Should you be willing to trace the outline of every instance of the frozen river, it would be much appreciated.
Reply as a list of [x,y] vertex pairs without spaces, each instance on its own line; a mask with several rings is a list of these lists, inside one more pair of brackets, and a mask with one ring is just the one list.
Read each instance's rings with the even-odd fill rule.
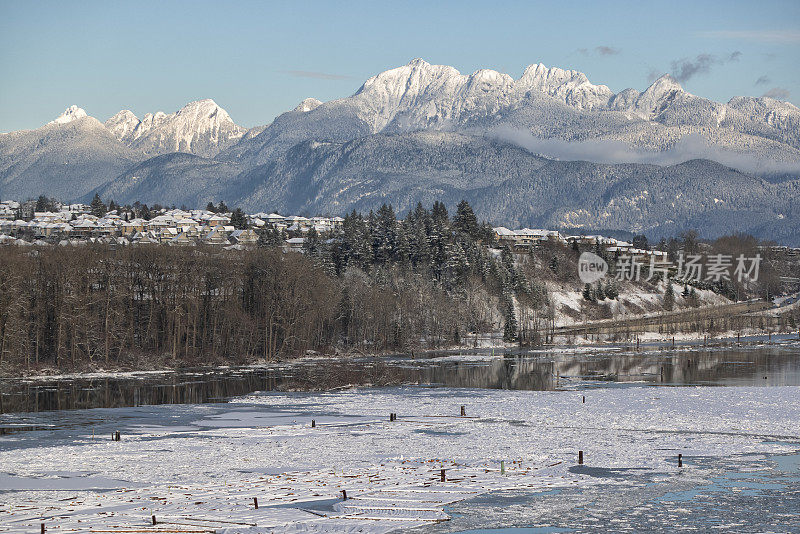
[[[4,406],[34,401],[40,410],[0,415],[0,532],[38,532],[43,522],[48,532],[387,532],[400,529],[424,532],[549,532],[695,530],[703,531],[800,532],[800,347],[793,341],[767,346],[628,350],[623,348],[500,355],[485,351],[467,354],[440,354],[424,359],[355,360],[329,371],[330,362],[308,361],[298,365],[222,374],[175,375],[4,383]],[[70,409],[97,400],[89,409],[47,410],[54,398]],[[168,387],[187,404],[164,404]],[[348,384],[356,386],[326,391],[285,391],[290,389],[337,388]],[[122,440],[109,439],[118,430]]]

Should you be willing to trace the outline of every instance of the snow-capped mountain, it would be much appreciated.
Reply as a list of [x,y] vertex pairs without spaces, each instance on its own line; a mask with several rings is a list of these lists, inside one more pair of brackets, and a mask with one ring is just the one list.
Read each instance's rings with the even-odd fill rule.
[[56,119],[37,129],[0,134],[0,197],[5,198],[25,199],[43,194],[67,200],[106,182],[142,159],[141,155],[122,144],[109,132],[103,124],[76,106],[72,106]]
[[58,117],[48,124],[64,124],[87,117],[86,111],[76,105],[73,105],[68,108]]
[[140,120],[130,111],[123,110],[107,120],[105,125],[119,141],[148,155],[163,154],[173,152],[185,152],[206,157],[213,157],[220,151],[242,137],[246,129],[236,125],[225,110],[220,107],[210,98],[189,103],[180,110],[169,115],[162,112],[148,113]]
[[367,80],[352,98],[360,108],[360,117],[371,125],[374,132],[382,131],[389,127],[396,130],[441,127],[464,124],[477,118],[490,117],[501,111],[517,107],[533,92],[547,95],[558,101],[582,110],[591,110],[598,107],[605,107],[613,93],[607,86],[591,84],[583,73],[555,68],[548,68],[541,64],[528,66],[517,81],[509,75],[488,69],[481,69],[470,75],[462,75],[453,67],[430,64],[421,59],[415,59],[407,65],[389,70]]
[[146,114],[142,119],[124,109],[102,124],[75,106],[41,129],[0,135],[0,196],[58,195],[65,199],[86,198],[96,192],[120,202],[140,201],[194,205],[221,200],[255,210],[285,209],[344,213],[354,207],[367,210],[388,201],[400,209],[417,200],[474,201],[480,216],[494,221],[524,224],[590,226],[593,220],[607,228],[674,231],[694,225],[709,234],[731,231],[752,231],[766,237],[779,224],[787,236],[800,226],[800,215],[795,207],[800,191],[800,110],[794,105],[769,98],[737,97],[723,104],[688,93],[672,78],[664,75],[642,91],[628,88],[618,93],[589,81],[584,73],[533,63],[517,78],[487,68],[463,75],[457,69],[417,59],[369,78],[350,96],[326,102],[307,98],[266,126],[244,130],[211,100],[194,101],[175,113]]
[[528,66],[518,79],[486,68],[465,76],[452,67],[430,64],[418,58],[406,65],[385,71],[367,80],[352,96],[323,103],[308,98],[291,111],[284,113],[257,135],[250,135],[218,156],[225,160],[247,159],[253,164],[263,164],[277,157],[296,144],[311,139],[342,142],[377,133],[397,133],[424,130],[458,131],[484,134],[503,124],[540,139],[557,139],[569,142],[592,140],[621,142],[635,149],[661,151],[672,149],[683,137],[692,134],[703,136],[711,148],[731,151],[744,156],[771,160],[777,164],[800,169],[800,110],[791,104],[767,98],[734,98],[725,105],[689,93],[668,75],[662,76],[642,92],[629,88],[615,95],[606,85],[595,85],[581,72],[536,64]]
[[103,124],[76,105],[70,106],[57,118],[40,128],[0,135],[0,196],[24,199],[44,194],[68,200],[75,198],[96,187],[115,178],[129,168],[153,156],[176,152],[185,152],[212,158],[222,149],[237,141],[247,131],[233,123],[228,114],[211,100],[201,100],[187,105],[179,111],[168,115],[163,113],[147,114],[141,121],[129,110],[120,111]]

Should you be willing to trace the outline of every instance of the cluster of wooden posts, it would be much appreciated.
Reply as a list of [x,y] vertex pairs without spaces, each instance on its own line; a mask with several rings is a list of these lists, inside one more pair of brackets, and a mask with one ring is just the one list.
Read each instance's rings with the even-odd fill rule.
[[[584,465],[584,451],[579,449],[577,461],[578,465]],[[441,482],[446,482],[446,468],[441,468],[439,476]],[[112,435],[112,441],[121,441],[121,435],[119,431],[115,431]],[[466,417],[466,405],[460,405],[460,416]],[[505,475],[505,462],[501,459],[500,468],[501,475]],[[346,489],[341,490],[342,501],[348,500]],[[677,462],[680,469],[683,466],[682,461],[682,454],[678,454]],[[256,511],[259,507],[257,497],[253,497],[253,506]],[[390,422],[397,421],[397,413],[390,413]],[[157,525],[157,519],[155,515],[151,515],[151,519],[152,525]],[[41,533],[44,534],[46,531],[45,523],[41,523]],[[316,428],[316,421],[312,418],[311,423],[312,428]],[[585,394],[582,398],[582,403],[586,402]],[[663,366],[661,370],[663,380]]]

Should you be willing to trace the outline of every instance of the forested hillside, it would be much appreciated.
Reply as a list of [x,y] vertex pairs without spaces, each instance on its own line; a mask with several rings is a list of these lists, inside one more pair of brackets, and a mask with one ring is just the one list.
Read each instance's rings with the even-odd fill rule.
[[[531,344],[546,342],[558,312],[547,285],[559,284],[581,294],[576,265],[582,248],[554,243],[519,252],[497,247],[491,227],[479,223],[468,203],[463,201],[452,218],[443,203],[435,202],[429,211],[420,204],[399,221],[390,205],[366,216],[354,212],[346,217],[342,228],[328,235],[317,235],[312,228],[306,236],[303,253],[284,251],[284,236],[274,229],[262,231],[257,248],[243,250],[155,245],[112,247],[105,244],[59,247],[4,247],[0,256],[0,375],[46,370],[135,369],[246,363],[299,357],[312,350],[327,353],[409,351],[477,343],[479,334],[502,332],[504,341]],[[605,312],[598,300],[615,300],[621,292],[659,291],[658,280],[637,285],[619,285],[612,279],[586,297],[583,312],[590,317]],[[704,288],[733,298],[747,296],[745,288],[727,284]],[[667,244],[672,252],[680,245],[697,246],[687,240]],[[686,298],[687,305],[700,302]]]

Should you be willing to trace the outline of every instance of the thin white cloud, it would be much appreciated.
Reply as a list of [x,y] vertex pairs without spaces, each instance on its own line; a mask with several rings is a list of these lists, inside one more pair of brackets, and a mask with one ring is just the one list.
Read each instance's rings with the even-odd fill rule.
[[720,30],[716,31],[704,31],[699,33],[701,36],[713,38],[732,39],[761,42],[770,43],[791,44],[800,43],[800,31],[796,30]]
[[674,165],[695,159],[708,159],[744,172],[761,173],[784,172],[800,172],[800,162],[785,162],[755,157],[709,145],[706,138],[698,134],[685,135],[671,148],[665,151],[653,151],[636,148],[621,141],[599,139],[573,142],[555,138],[544,139],[533,136],[529,131],[506,124],[502,124],[489,129],[488,136],[515,144],[533,153],[555,159],[569,161],[586,161],[609,164],[620,163],[637,163],[664,166]]
[[588,57],[593,52],[601,56],[610,56],[617,55],[621,53],[621,49],[608,46],[604,45],[600,45],[593,48],[591,52],[588,48],[581,48],[577,49],[578,53]]
[[596,46],[595,51],[599,54],[605,56],[616,55],[620,54],[621,50],[620,49],[607,46]]
[[790,96],[790,91],[784,88],[778,87],[774,87],[763,94],[762,96],[772,98],[779,100],[787,100]]

